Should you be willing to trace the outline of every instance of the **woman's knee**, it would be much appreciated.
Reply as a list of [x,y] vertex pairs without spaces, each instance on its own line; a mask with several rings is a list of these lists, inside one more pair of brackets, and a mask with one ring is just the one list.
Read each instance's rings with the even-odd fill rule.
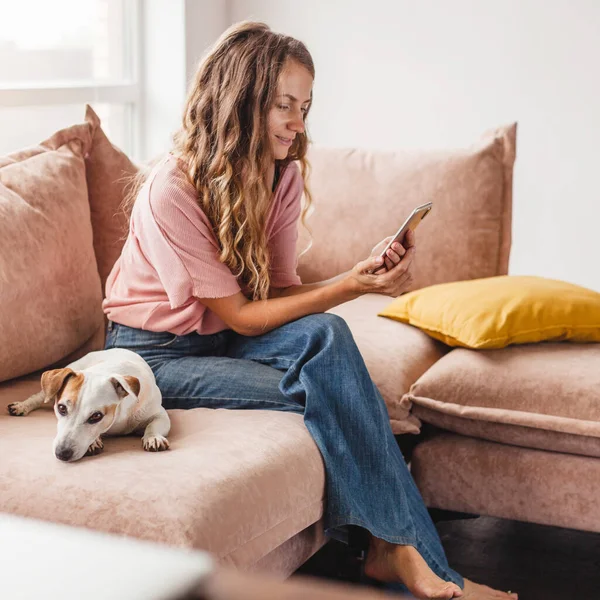
[[341,317],[332,313],[317,313],[303,318],[307,327],[307,331],[312,334],[320,335],[324,335],[330,338],[338,340],[344,340],[353,339],[350,329],[346,321]]

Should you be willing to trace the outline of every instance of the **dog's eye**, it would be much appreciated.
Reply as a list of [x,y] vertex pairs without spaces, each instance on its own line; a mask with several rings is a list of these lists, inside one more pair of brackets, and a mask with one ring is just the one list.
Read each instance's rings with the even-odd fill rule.
[[100,412],[94,412],[89,418],[87,422],[90,424],[94,424],[99,422],[103,417],[104,415]]
[[66,405],[62,404],[58,404],[57,407],[57,409],[60,415],[64,416],[66,415],[68,411]]

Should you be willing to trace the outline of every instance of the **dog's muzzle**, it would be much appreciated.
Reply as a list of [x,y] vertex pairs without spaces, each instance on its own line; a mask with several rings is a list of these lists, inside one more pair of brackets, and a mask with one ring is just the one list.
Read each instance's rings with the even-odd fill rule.
[[72,448],[58,448],[55,453],[56,457],[60,460],[66,462],[72,459],[74,452]]

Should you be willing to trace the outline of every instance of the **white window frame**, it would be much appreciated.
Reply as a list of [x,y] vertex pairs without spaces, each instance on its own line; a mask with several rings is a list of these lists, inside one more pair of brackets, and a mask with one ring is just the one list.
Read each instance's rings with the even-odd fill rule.
[[106,103],[125,104],[131,109],[126,121],[129,125],[125,133],[126,147],[122,149],[134,158],[142,154],[144,146],[142,120],[142,107],[143,87],[142,76],[143,0],[132,0],[126,4],[128,12],[127,22],[132,28],[124,38],[126,43],[125,52],[125,59],[131,66],[131,75],[129,79],[117,82],[78,81],[66,83],[56,82],[5,84],[0,84],[0,107],[16,107],[95,103]]

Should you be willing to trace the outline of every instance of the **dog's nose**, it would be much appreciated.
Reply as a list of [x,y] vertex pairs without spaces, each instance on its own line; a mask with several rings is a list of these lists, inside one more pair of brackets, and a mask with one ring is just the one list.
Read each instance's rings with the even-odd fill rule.
[[68,461],[72,458],[73,454],[73,450],[69,448],[64,448],[66,449],[61,449],[56,451],[56,457],[62,461]]

